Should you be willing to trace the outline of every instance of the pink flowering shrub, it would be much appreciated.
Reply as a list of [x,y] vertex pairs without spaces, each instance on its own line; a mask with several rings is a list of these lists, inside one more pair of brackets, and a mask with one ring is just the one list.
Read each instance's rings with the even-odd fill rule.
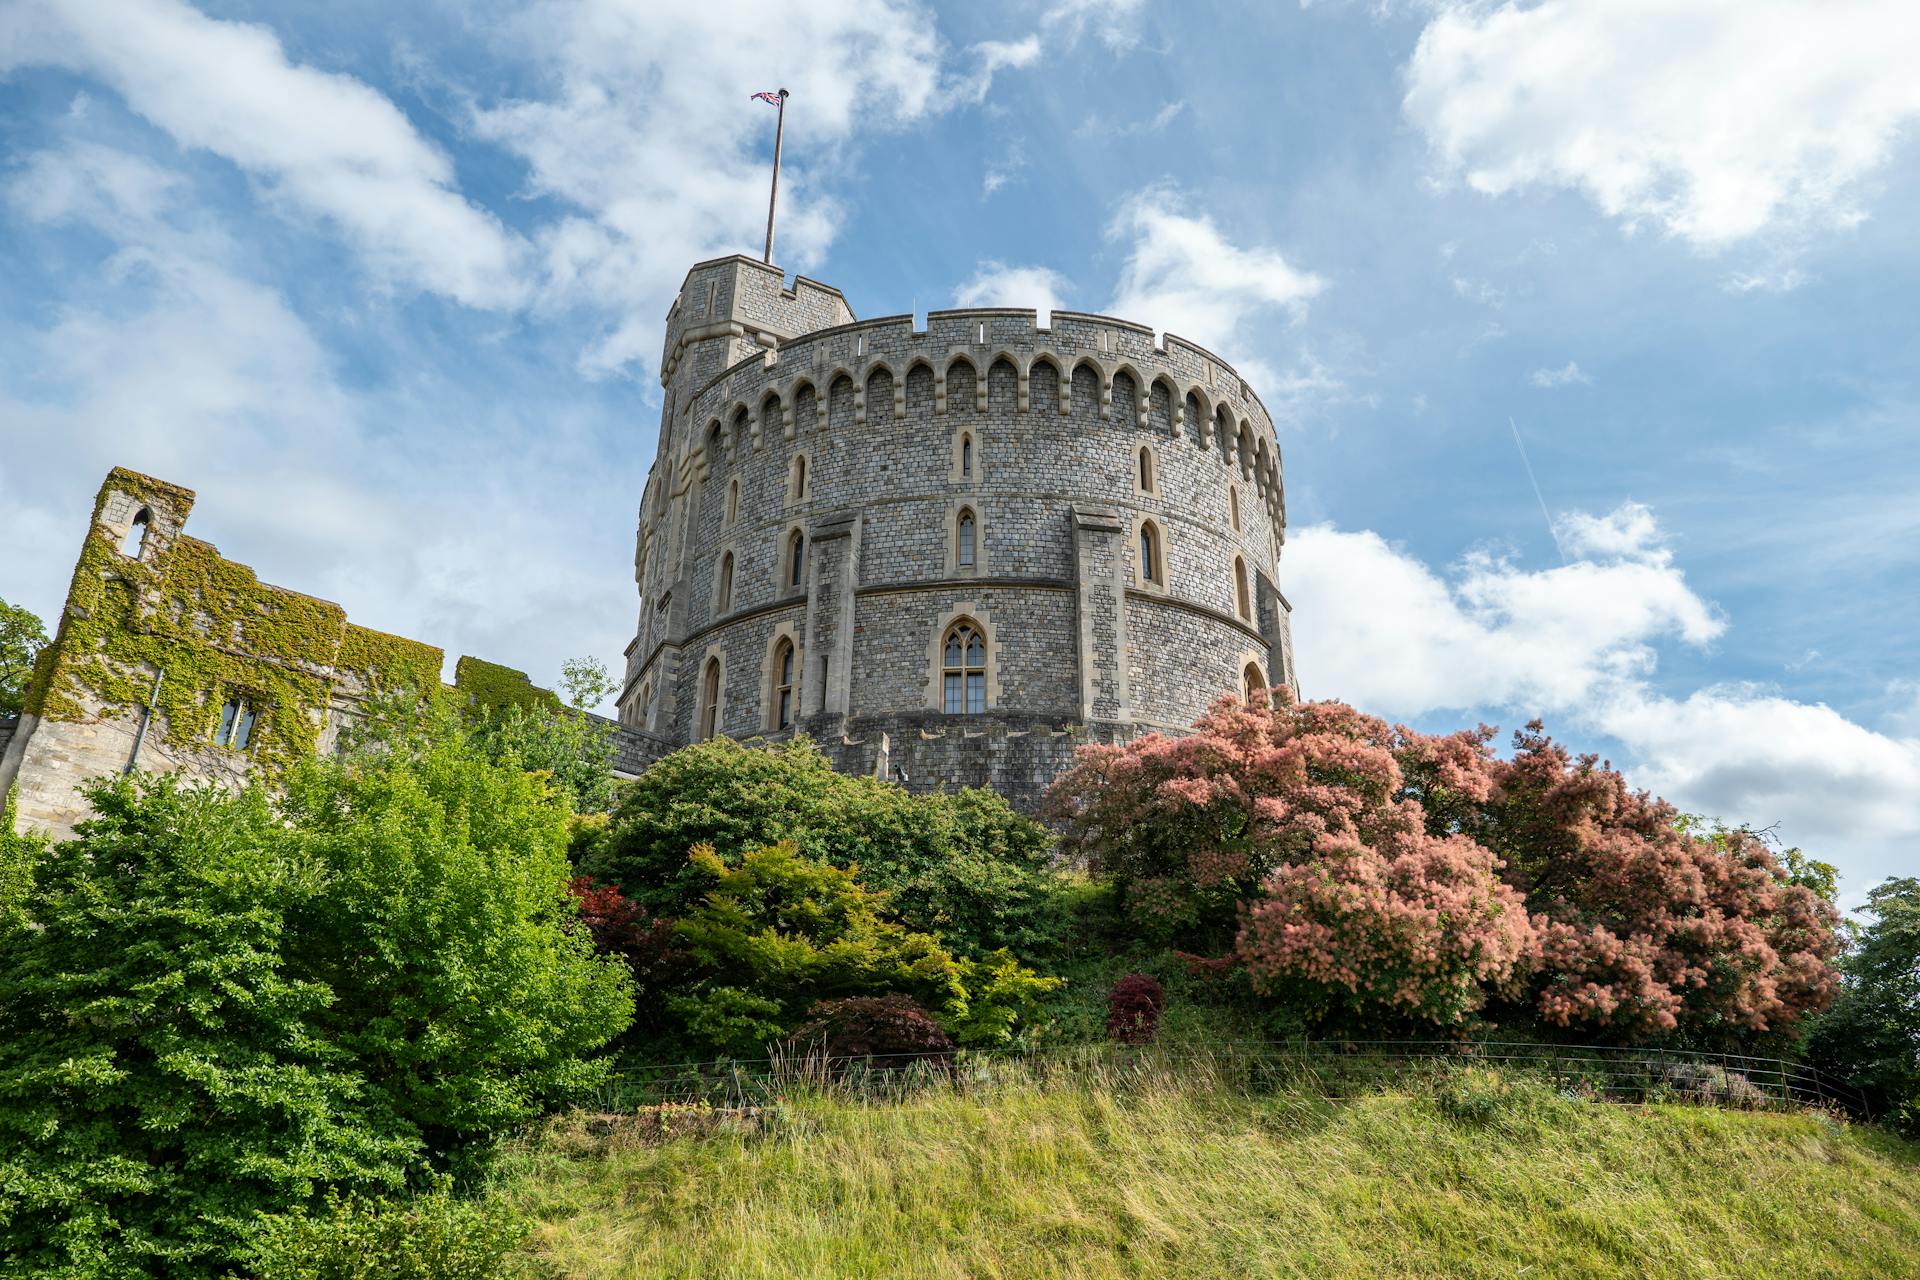
[[1086,747],[1049,796],[1050,815],[1064,827],[1064,846],[1116,886],[1130,921],[1145,935],[1240,959],[1257,991],[1285,994],[1319,1013],[1456,1025],[1490,1000],[1555,1023],[1625,1039],[1741,1040],[1786,1030],[1833,998],[1837,915],[1829,902],[1791,880],[1759,839],[1741,830],[1705,838],[1682,830],[1678,813],[1592,757],[1571,758],[1534,724],[1517,736],[1512,760],[1496,758],[1487,726],[1443,736],[1423,735],[1331,702],[1301,704],[1284,688],[1252,706],[1224,698],[1183,739],[1152,735],[1123,746]]
[[1583,1025],[1637,1039],[1679,1035],[1695,1040],[1733,1040],[1786,1031],[1830,1002],[1837,986],[1838,914],[1829,902],[1790,879],[1760,838],[1740,830],[1704,836],[1683,832],[1677,811],[1663,800],[1631,790],[1622,774],[1591,756],[1572,757],[1534,722],[1517,735],[1511,761],[1489,760],[1494,791],[1473,825],[1479,838],[1507,860],[1506,878],[1526,893],[1540,940],[1541,963],[1534,1007],[1543,1019],[1562,1026]]
[[1488,850],[1464,836],[1434,838],[1415,827],[1382,834],[1371,847],[1350,835],[1322,836],[1311,858],[1277,868],[1263,894],[1249,903],[1237,945],[1256,991],[1304,990],[1309,1006],[1337,1004],[1365,1018],[1396,1015],[1442,1025],[1458,1024],[1484,1004],[1490,990],[1510,987],[1530,961],[1535,938],[1521,896],[1497,877],[1498,862]]

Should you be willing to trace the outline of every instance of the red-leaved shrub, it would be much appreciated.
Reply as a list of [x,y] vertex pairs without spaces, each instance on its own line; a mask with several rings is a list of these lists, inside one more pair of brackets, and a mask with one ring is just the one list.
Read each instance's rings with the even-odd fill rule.
[[627,960],[643,990],[650,981],[658,981],[674,959],[672,922],[650,916],[645,909],[625,896],[617,886],[601,884],[586,876],[574,876],[568,887],[577,904],[580,924],[589,932],[599,952],[619,955]]
[[1109,991],[1107,1030],[1112,1038],[1126,1045],[1145,1045],[1153,1041],[1165,1001],[1164,990],[1161,983],[1150,975],[1135,973],[1120,978]]
[[872,1058],[879,1067],[901,1067],[916,1061],[948,1062],[955,1043],[930,1013],[906,995],[892,994],[875,997],[853,997],[819,1002],[809,1010],[808,1021],[792,1036],[793,1047],[805,1054],[822,1053],[830,1059]]

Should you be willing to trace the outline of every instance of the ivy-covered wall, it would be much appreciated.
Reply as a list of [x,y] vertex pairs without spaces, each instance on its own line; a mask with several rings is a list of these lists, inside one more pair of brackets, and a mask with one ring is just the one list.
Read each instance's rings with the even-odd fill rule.
[[[257,712],[248,753],[253,767],[272,773],[313,750],[335,702],[405,685],[426,690],[439,681],[444,653],[434,646],[350,624],[340,605],[261,582],[249,567],[223,558],[213,545],[180,533],[194,500],[192,491],[123,469],[113,470],[100,491],[55,638],[28,694],[26,710],[47,722],[78,722],[119,714],[135,719],[151,698],[154,732],[178,750],[201,744],[210,751],[224,701],[240,698]],[[124,555],[120,541],[140,510],[148,513],[145,541],[137,556]]]
[[562,703],[552,691],[534,686],[526,673],[469,656],[463,656],[457,661],[455,687],[473,709],[496,709],[517,705],[529,708],[558,708]]

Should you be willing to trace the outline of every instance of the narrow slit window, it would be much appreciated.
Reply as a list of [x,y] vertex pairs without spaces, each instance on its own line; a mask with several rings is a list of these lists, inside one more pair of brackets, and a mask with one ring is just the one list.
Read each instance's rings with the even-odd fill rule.
[[963,478],[971,478],[973,473],[972,469],[973,461],[973,445],[970,434],[962,436],[961,447],[961,463],[960,470]]
[[1236,556],[1234,561],[1235,593],[1236,611],[1242,619],[1251,619],[1250,595],[1247,571],[1243,560]]
[[717,730],[720,695],[720,684],[721,670],[719,660],[715,658],[708,661],[703,679],[700,736],[702,740],[713,738]]
[[143,557],[151,527],[152,514],[148,508],[142,508],[134,518],[121,544],[120,554],[129,558],[138,559]]
[[1153,459],[1150,449],[1144,447],[1139,450],[1138,461],[1139,487],[1146,492],[1152,492],[1154,488]]
[[730,481],[726,510],[726,524],[731,525],[737,521],[739,505],[739,482],[737,478]]
[[1140,574],[1143,582],[1158,585],[1162,583],[1163,567],[1158,529],[1150,523],[1142,526],[1139,537]]
[[803,535],[797,532],[790,539],[789,556],[789,574],[788,585],[792,588],[798,588],[803,584],[805,567],[805,540]]
[[724,613],[730,608],[734,571],[734,557],[730,551],[723,555],[719,570],[716,604],[716,612]]
[[1243,686],[1245,701],[1250,705],[1264,702],[1267,689],[1265,678],[1256,664],[1248,663],[1243,674]]
[[799,501],[806,499],[807,473],[807,461],[805,455],[798,455],[794,461],[793,484],[793,492],[794,500]]
[[1237,487],[1230,486],[1229,491],[1231,527],[1236,531],[1241,530],[1240,502]]
[[774,730],[788,728],[793,722],[793,680],[795,660],[794,647],[791,640],[783,639],[776,650],[774,665]]
[[957,563],[960,568],[971,568],[975,566],[976,524],[974,514],[969,510],[962,510],[957,525]]

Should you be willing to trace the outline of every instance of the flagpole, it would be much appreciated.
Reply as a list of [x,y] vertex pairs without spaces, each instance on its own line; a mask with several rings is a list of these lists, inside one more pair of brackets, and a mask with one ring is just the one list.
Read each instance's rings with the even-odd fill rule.
[[782,87],[778,92],[778,115],[766,236],[763,261],[771,265],[775,226],[775,215],[784,123],[784,106],[790,92]]

